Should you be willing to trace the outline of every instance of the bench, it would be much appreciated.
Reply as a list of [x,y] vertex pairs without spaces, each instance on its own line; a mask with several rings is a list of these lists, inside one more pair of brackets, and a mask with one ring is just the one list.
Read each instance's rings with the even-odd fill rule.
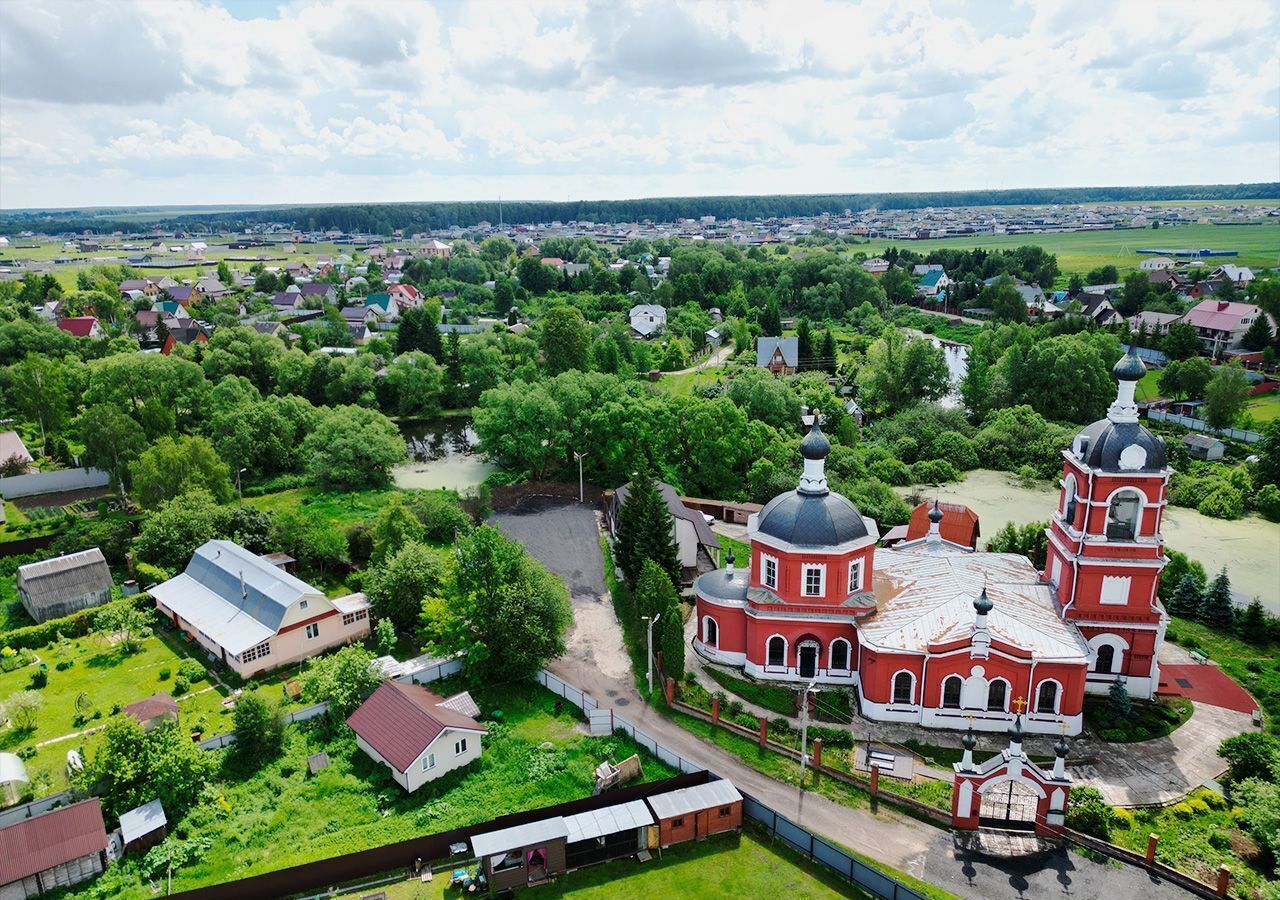
[[1190,656],[1198,663],[1202,665],[1207,664],[1209,661],[1207,654],[1200,650],[1196,649],[1190,651]]
[[868,765],[877,765],[883,768],[893,769],[896,763],[896,757],[894,754],[881,751],[871,751],[868,755]]

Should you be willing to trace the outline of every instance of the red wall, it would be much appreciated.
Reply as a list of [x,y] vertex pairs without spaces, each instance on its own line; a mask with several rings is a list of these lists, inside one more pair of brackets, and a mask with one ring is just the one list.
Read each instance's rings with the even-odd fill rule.
[[[805,605],[836,605],[849,597],[848,587],[849,567],[854,560],[861,560],[863,567],[862,582],[864,590],[868,590],[874,576],[874,549],[873,545],[838,556],[818,553],[786,553],[757,542],[752,542],[751,585],[764,587],[764,564],[761,553],[778,559],[778,586],[769,589],[786,602]],[[809,563],[826,565],[825,596],[815,597],[802,595],[802,566]]]

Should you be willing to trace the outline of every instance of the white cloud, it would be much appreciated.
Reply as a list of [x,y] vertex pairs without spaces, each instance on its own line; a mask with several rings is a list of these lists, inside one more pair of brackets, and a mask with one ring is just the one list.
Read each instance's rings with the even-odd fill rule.
[[1274,180],[1280,167],[1280,56],[1272,40],[1280,12],[1269,0],[1238,0],[1227,14],[1206,17],[1198,0],[1166,0],[1156,16],[1142,0],[1040,0],[999,6],[983,0],[934,0],[922,5],[890,0],[765,0],[755,3],[553,0],[370,4],[356,0],[289,0],[249,21],[236,18],[216,0],[100,0],[94,3],[34,0],[9,6],[0,22],[0,199],[3,206],[223,202],[307,202],[478,197],[627,197],[662,194],[939,189],[995,186]]

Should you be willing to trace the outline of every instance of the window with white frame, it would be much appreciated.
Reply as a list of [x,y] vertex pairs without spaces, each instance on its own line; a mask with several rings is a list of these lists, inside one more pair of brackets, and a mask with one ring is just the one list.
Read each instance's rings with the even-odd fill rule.
[[300,601],[299,606],[299,610],[306,610],[308,607],[308,601],[304,599]]
[[829,651],[830,657],[830,669],[840,671],[847,671],[850,667],[851,648],[849,642],[842,638],[838,638],[832,641]]
[[267,641],[248,649],[239,654],[238,659],[243,663],[253,661],[267,656],[271,653],[270,642]]
[[455,755],[461,755],[467,751],[467,738],[462,738],[455,742]]
[[306,626],[305,631],[305,635],[307,639],[314,639],[318,637],[319,633],[319,623],[311,623]]
[[422,761],[422,769],[425,771],[429,770],[435,767],[436,763],[435,754],[431,753],[425,756]]
[[367,619],[368,615],[368,610],[359,610],[352,613],[347,613],[342,616],[342,621],[344,626],[349,626],[354,624],[355,622]]
[[778,579],[778,564],[776,559],[762,554],[763,574],[763,586],[773,589],[777,589]]
[[1117,576],[1107,575],[1102,577],[1102,582],[1099,602],[1104,604],[1121,605],[1128,602],[1132,580],[1131,576]]
[[848,581],[848,592],[855,593],[862,589],[862,564],[861,560],[855,560],[850,563]]
[[802,592],[803,596],[820,597],[824,595],[825,565],[809,564],[803,566],[802,571],[803,578],[802,585]]

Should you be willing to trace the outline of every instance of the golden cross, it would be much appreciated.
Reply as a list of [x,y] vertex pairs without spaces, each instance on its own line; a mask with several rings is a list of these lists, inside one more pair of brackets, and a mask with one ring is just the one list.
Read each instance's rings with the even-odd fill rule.
[[1024,710],[1027,704],[1025,698],[1019,696],[1012,704],[1016,713],[1020,715]]

